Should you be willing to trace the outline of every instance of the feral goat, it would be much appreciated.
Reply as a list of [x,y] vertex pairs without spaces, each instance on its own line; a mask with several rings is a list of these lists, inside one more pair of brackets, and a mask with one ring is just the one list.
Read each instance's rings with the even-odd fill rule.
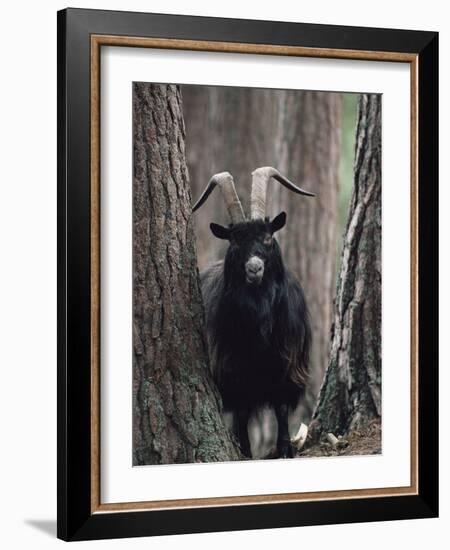
[[236,192],[232,176],[226,172],[213,176],[192,210],[197,210],[206,200],[216,186],[220,188],[232,222],[227,228],[211,222],[210,227],[214,237],[229,240],[229,247],[224,260],[210,266],[201,273],[202,293],[205,307],[208,341],[214,377],[221,394],[225,411],[233,411],[233,428],[244,455],[250,457],[251,453],[248,431],[248,421],[251,414],[266,405],[274,408],[278,424],[277,448],[279,456],[285,458],[294,456],[288,429],[288,411],[296,406],[304,392],[308,369],[311,334],[308,310],[302,288],[296,277],[284,266],[280,248],[273,235],[287,223],[284,211],[270,221],[265,215],[267,185],[272,177],[293,192],[303,195],[314,196],[296,186],[272,167],[262,167],[252,173],[251,208],[251,219],[247,220]]

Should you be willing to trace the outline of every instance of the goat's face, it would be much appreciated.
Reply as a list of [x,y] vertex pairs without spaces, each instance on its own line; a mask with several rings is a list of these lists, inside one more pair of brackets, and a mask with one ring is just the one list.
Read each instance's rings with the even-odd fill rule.
[[225,260],[226,269],[234,281],[251,286],[258,286],[263,282],[265,274],[269,273],[281,264],[281,257],[280,250],[273,234],[284,226],[286,222],[286,215],[283,211],[271,221],[267,218],[248,221],[225,227],[213,223],[210,225],[212,233],[218,238],[228,240],[230,244]]

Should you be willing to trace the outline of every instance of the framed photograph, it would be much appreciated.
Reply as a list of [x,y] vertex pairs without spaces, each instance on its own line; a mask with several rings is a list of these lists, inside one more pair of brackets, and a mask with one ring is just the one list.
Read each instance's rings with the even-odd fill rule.
[[58,14],[58,538],[77,540],[433,517],[438,515],[437,267],[438,35],[432,32],[365,28],[73,9]]

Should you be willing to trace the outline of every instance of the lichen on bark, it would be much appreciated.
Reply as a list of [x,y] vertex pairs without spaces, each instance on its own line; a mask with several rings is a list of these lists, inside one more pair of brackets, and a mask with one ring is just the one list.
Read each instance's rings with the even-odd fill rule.
[[361,95],[359,102],[354,171],[354,183],[339,272],[331,338],[330,359],[314,414],[311,429],[315,436],[324,431],[342,434],[365,426],[374,419],[381,419],[381,117],[381,95]]

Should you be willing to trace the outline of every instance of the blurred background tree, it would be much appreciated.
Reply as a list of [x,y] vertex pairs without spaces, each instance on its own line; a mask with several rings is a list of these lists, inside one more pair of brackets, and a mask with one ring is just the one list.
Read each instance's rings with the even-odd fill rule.
[[[186,130],[186,156],[193,198],[197,198],[213,174],[227,170],[233,174],[237,191],[246,210],[249,204],[251,180],[251,172],[257,167],[267,163],[267,159],[273,157],[271,151],[274,142],[273,129],[276,122],[274,110],[274,91],[246,88],[199,86],[181,86]],[[225,242],[213,238],[208,226],[212,221],[228,225],[229,219],[220,193],[215,193],[195,216],[198,260],[200,271],[211,262],[223,257],[227,246]]]
[[[295,196],[283,187],[275,184],[272,188],[268,211],[271,216],[286,210],[288,218],[286,230],[281,232],[278,238],[285,263],[298,278],[304,289],[311,316],[313,339],[310,361],[311,374],[306,395],[298,416],[306,420],[310,418],[327,363],[333,300],[335,288],[336,250],[338,227],[339,168],[341,148],[342,95],[337,93],[280,90],[275,94],[278,105],[278,122],[274,139],[276,167],[291,180],[316,194],[315,198],[305,199]],[[296,426],[300,425],[297,417]]]
[[[357,94],[201,86],[181,86],[186,130],[186,155],[193,197],[198,197],[211,175],[226,170],[233,174],[239,195],[247,212],[251,186],[251,172],[259,166],[272,165],[297,184],[317,194],[315,199],[296,197],[274,182],[269,192],[268,215],[273,216],[284,210],[288,215],[287,228],[277,235],[286,264],[299,278],[304,288],[311,313],[314,340],[311,358],[311,376],[306,398],[291,419],[294,430],[301,421],[309,422],[328,361],[337,267],[353,178],[352,170],[355,133]],[[229,223],[220,193],[216,193],[195,216],[199,268],[203,269],[210,262],[223,257],[227,244],[213,237],[209,230],[210,222]],[[273,414],[265,411],[253,423],[253,450],[263,455],[276,438]]]

